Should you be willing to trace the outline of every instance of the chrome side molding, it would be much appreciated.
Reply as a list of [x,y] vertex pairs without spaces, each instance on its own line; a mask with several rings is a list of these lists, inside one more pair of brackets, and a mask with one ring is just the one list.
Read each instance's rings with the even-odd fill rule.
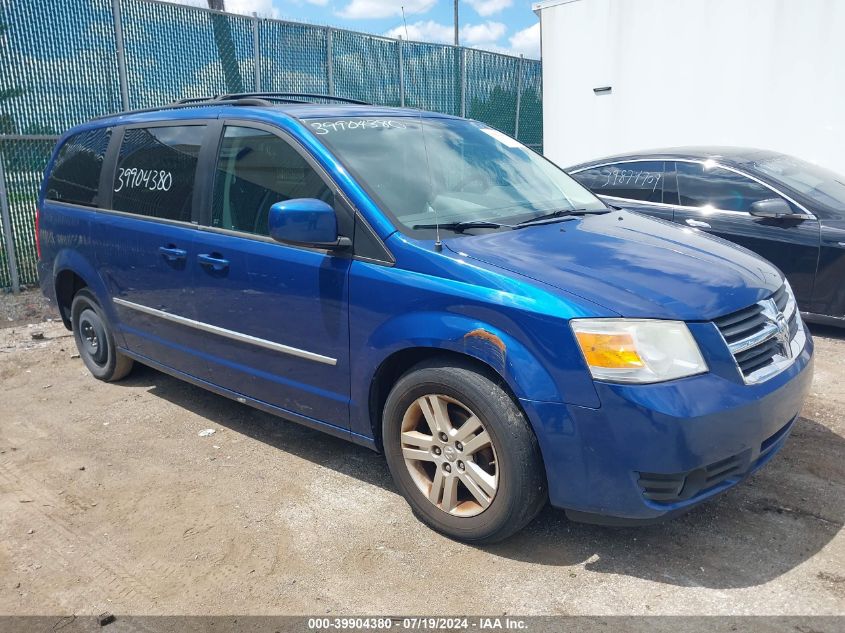
[[337,364],[337,359],[330,357],[245,334],[171,313],[139,304],[116,297],[112,301],[118,305],[172,322],[237,341],[258,346],[273,351],[333,366]]

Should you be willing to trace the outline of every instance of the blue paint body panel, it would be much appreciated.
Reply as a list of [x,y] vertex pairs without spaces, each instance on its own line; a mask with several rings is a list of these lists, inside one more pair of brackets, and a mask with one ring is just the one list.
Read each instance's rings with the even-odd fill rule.
[[[192,223],[153,221],[133,215],[52,202],[40,196],[41,280],[44,293],[55,300],[58,274],[74,272],[98,297],[126,354],[188,381],[281,416],[377,448],[379,411],[373,411],[373,379],[388,360],[411,350],[457,354],[476,359],[501,377],[522,406],[540,442],[553,505],[582,512],[646,520],[688,507],[724,490],[764,463],[780,448],[809,388],[812,374],[812,340],[789,368],[763,384],[746,385],[713,320],[771,296],[784,282],[780,273],[763,259],[718,239],[637,214],[618,212],[574,218],[565,222],[471,236],[450,234],[441,246],[404,235],[298,117],[373,116],[420,117],[419,111],[353,106],[236,107],[223,105],[117,116],[78,126],[71,133],[93,127],[184,120],[234,120],[273,126],[294,140],[309,160],[321,168],[390,255],[390,261],[375,261],[348,253],[286,245]],[[693,377],[650,385],[610,384],[592,380],[568,321],[592,316],[686,320],[710,371]],[[644,498],[637,482],[638,473],[671,473],[691,471],[739,454],[745,467],[731,479],[677,503],[656,503]],[[194,218],[201,217],[209,192],[196,198]],[[239,334],[240,339],[217,335],[214,328]]]

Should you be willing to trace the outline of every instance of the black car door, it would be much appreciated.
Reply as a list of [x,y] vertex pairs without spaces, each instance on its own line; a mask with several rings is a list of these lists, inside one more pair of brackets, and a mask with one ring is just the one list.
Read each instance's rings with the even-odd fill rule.
[[643,213],[668,220],[673,220],[673,207],[663,202],[663,189],[666,167],[664,160],[637,160],[611,163],[591,167],[571,173],[572,177],[604,200],[607,204]]
[[841,319],[845,319],[845,211],[831,217],[826,217],[821,220],[821,248],[812,304],[808,311],[818,314],[835,317]]
[[[772,262],[785,274],[793,289],[801,309],[808,310],[812,303],[814,281],[819,255],[819,222],[793,201],[786,198],[768,186],[734,169],[721,166],[712,161],[680,161],[675,161],[675,178],[667,173],[665,196],[677,196],[677,205],[674,211],[675,222],[714,234],[752,250]],[[749,211],[754,201],[783,197],[794,211],[795,217],[775,218],[754,217]],[[672,170],[672,162],[668,162],[667,171]]]

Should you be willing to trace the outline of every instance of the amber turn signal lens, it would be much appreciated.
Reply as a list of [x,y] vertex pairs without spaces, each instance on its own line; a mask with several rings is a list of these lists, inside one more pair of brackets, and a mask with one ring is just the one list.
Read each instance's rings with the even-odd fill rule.
[[590,367],[613,368],[623,369],[644,367],[644,363],[638,353],[632,336],[628,333],[612,334],[581,331],[575,333],[587,363]]

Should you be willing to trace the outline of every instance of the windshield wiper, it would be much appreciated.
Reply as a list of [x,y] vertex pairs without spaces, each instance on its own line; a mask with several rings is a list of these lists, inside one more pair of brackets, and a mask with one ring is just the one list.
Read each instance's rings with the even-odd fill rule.
[[546,224],[554,222],[564,221],[578,215],[599,214],[609,213],[611,209],[599,209],[595,210],[581,209],[560,209],[531,219],[520,222],[515,225],[491,221],[471,220],[456,222],[446,222],[438,224],[421,224],[413,225],[412,229],[433,229],[437,228],[461,233],[467,229],[480,228],[508,228],[515,229],[535,225]]
[[537,217],[517,223],[515,228],[541,224],[545,224],[554,222],[563,221],[577,215],[602,214],[609,213],[611,209],[601,209],[591,210],[583,209],[559,209]]
[[515,228],[511,225],[488,221],[463,221],[459,222],[448,222],[437,224],[419,224],[412,227],[414,229],[430,229],[439,228],[444,230],[448,230],[460,233],[467,229],[478,228],[502,228],[500,227]]

